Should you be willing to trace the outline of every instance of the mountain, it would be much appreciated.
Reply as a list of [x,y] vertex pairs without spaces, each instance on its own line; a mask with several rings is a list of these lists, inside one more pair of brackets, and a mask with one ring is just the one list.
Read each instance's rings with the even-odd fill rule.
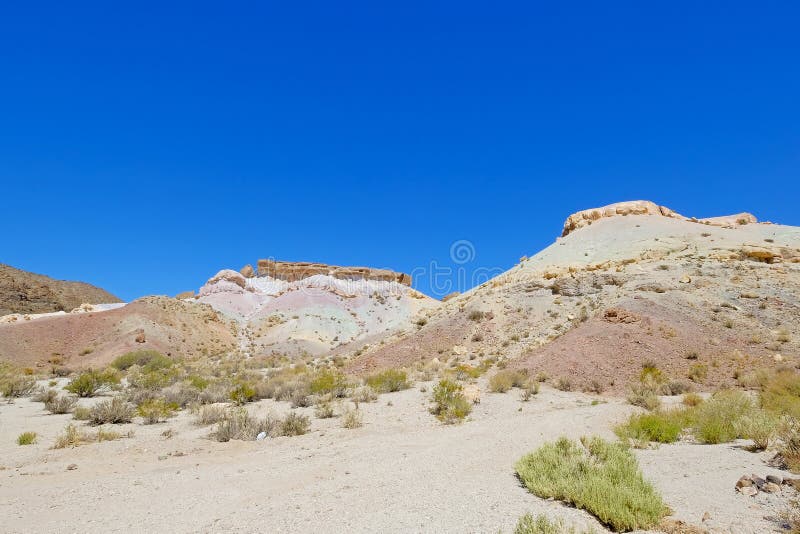
[[672,378],[686,380],[690,376],[708,388],[728,384],[754,368],[793,364],[800,356],[800,228],[759,222],[750,214],[704,219],[688,218],[648,201],[633,201],[585,211],[567,217],[562,234],[555,243],[501,275],[428,311],[425,325],[399,332],[353,355],[349,370],[356,372],[433,360],[470,363],[489,357],[507,361],[506,365],[571,381],[576,388],[622,391],[640,374],[643,365],[652,362]]
[[84,304],[117,303],[121,302],[119,298],[102,289],[84,282],[64,281],[56,280],[47,276],[27,272],[4,264],[0,264],[0,316],[16,313],[23,314],[37,314],[72,310]]
[[387,270],[358,267],[340,267],[314,263],[280,262],[260,260],[257,272],[251,268],[242,271],[222,270],[201,287],[197,295],[173,298],[163,296],[145,297],[120,307],[104,306],[80,308],[73,313],[38,316],[9,316],[0,321],[0,358],[29,366],[65,366],[74,368],[105,365],[124,352],[140,349],[153,349],[174,357],[190,359],[277,356],[285,357],[316,356],[353,342],[378,338],[395,329],[406,327],[422,312],[436,307],[439,303],[411,288],[409,275]]

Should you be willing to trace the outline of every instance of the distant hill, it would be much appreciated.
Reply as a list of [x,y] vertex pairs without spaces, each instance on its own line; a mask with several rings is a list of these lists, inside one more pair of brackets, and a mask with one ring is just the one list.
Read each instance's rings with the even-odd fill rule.
[[113,303],[122,302],[119,298],[104,290],[84,282],[66,281],[56,280],[47,276],[27,272],[4,264],[0,264],[0,316],[14,313],[33,314],[64,311],[68,312],[84,303],[96,304],[101,303]]

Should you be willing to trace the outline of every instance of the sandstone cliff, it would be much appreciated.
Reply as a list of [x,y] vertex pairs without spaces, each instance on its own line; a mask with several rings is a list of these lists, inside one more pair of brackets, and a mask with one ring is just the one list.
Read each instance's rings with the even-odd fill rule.
[[[361,279],[396,282],[407,286],[411,286],[411,276],[407,274],[384,269],[377,269],[365,267],[345,267],[329,265],[321,263],[276,261],[268,259],[259,259],[257,265],[258,276],[267,276],[289,282],[293,282],[316,275],[328,275],[335,278],[355,280]],[[246,265],[241,271],[246,277],[250,272]]]

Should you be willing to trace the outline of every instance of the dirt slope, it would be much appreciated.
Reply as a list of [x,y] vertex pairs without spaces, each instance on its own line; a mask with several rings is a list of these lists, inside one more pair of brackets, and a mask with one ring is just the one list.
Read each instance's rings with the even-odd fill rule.
[[24,271],[4,264],[0,264],[0,316],[14,313],[33,314],[61,311],[69,311],[85,303],[95,304],[100,303],[114,303],[121,302],[119,298],[102,289],[83,282],[65,281],[56,280],[49,277]]
[[707,388],[734,381],[733,377],[759,367],[793,364],[800,356],[800,228],[766,224],[733,224],[718,226],[672,217],[650,215],[604,216],[573,230],[546,249],[479,287],[448,301],[431,312],[424,327],[411,328],[361,352],[350,366],[355,371],[393,366],[434,359],[470,362],[489,356],[510,359],[509,365],[571,378],[578,388],[597,380],[604,389],[621,390],[641,371],[642,362],[653,361],[673,379],[686,379],[693,368],[707,375],[698,386]]

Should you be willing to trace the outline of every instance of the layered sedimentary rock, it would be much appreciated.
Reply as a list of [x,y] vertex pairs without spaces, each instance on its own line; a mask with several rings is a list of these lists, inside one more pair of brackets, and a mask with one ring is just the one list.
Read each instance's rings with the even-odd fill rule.
[[268,259],[260,259],[257,264],[257,276],[265,276],[289,282],[295,282],[316,275],[327,275],[338,279],[355,280],[360,279],[395,282],[408,286],[411,286],[411,275],[400,273],[386,269],[377,269],[365,267],[345,267],[309,262],[294,262],[276,261]]
[[595,221],[609,217],[636,215],[647,215],[660,216],[695,222],[708,225],[732,228],[738,226],[758,223],[757,218],[749,213],[743,213],[732,215],[700,219],[686,217],[664,206],[660,206],[650,201],[628,201],[611,204],[603,207],[583,210],[569,216],[565,221],[562,233],[563,237],[580,228],[590,225]]

